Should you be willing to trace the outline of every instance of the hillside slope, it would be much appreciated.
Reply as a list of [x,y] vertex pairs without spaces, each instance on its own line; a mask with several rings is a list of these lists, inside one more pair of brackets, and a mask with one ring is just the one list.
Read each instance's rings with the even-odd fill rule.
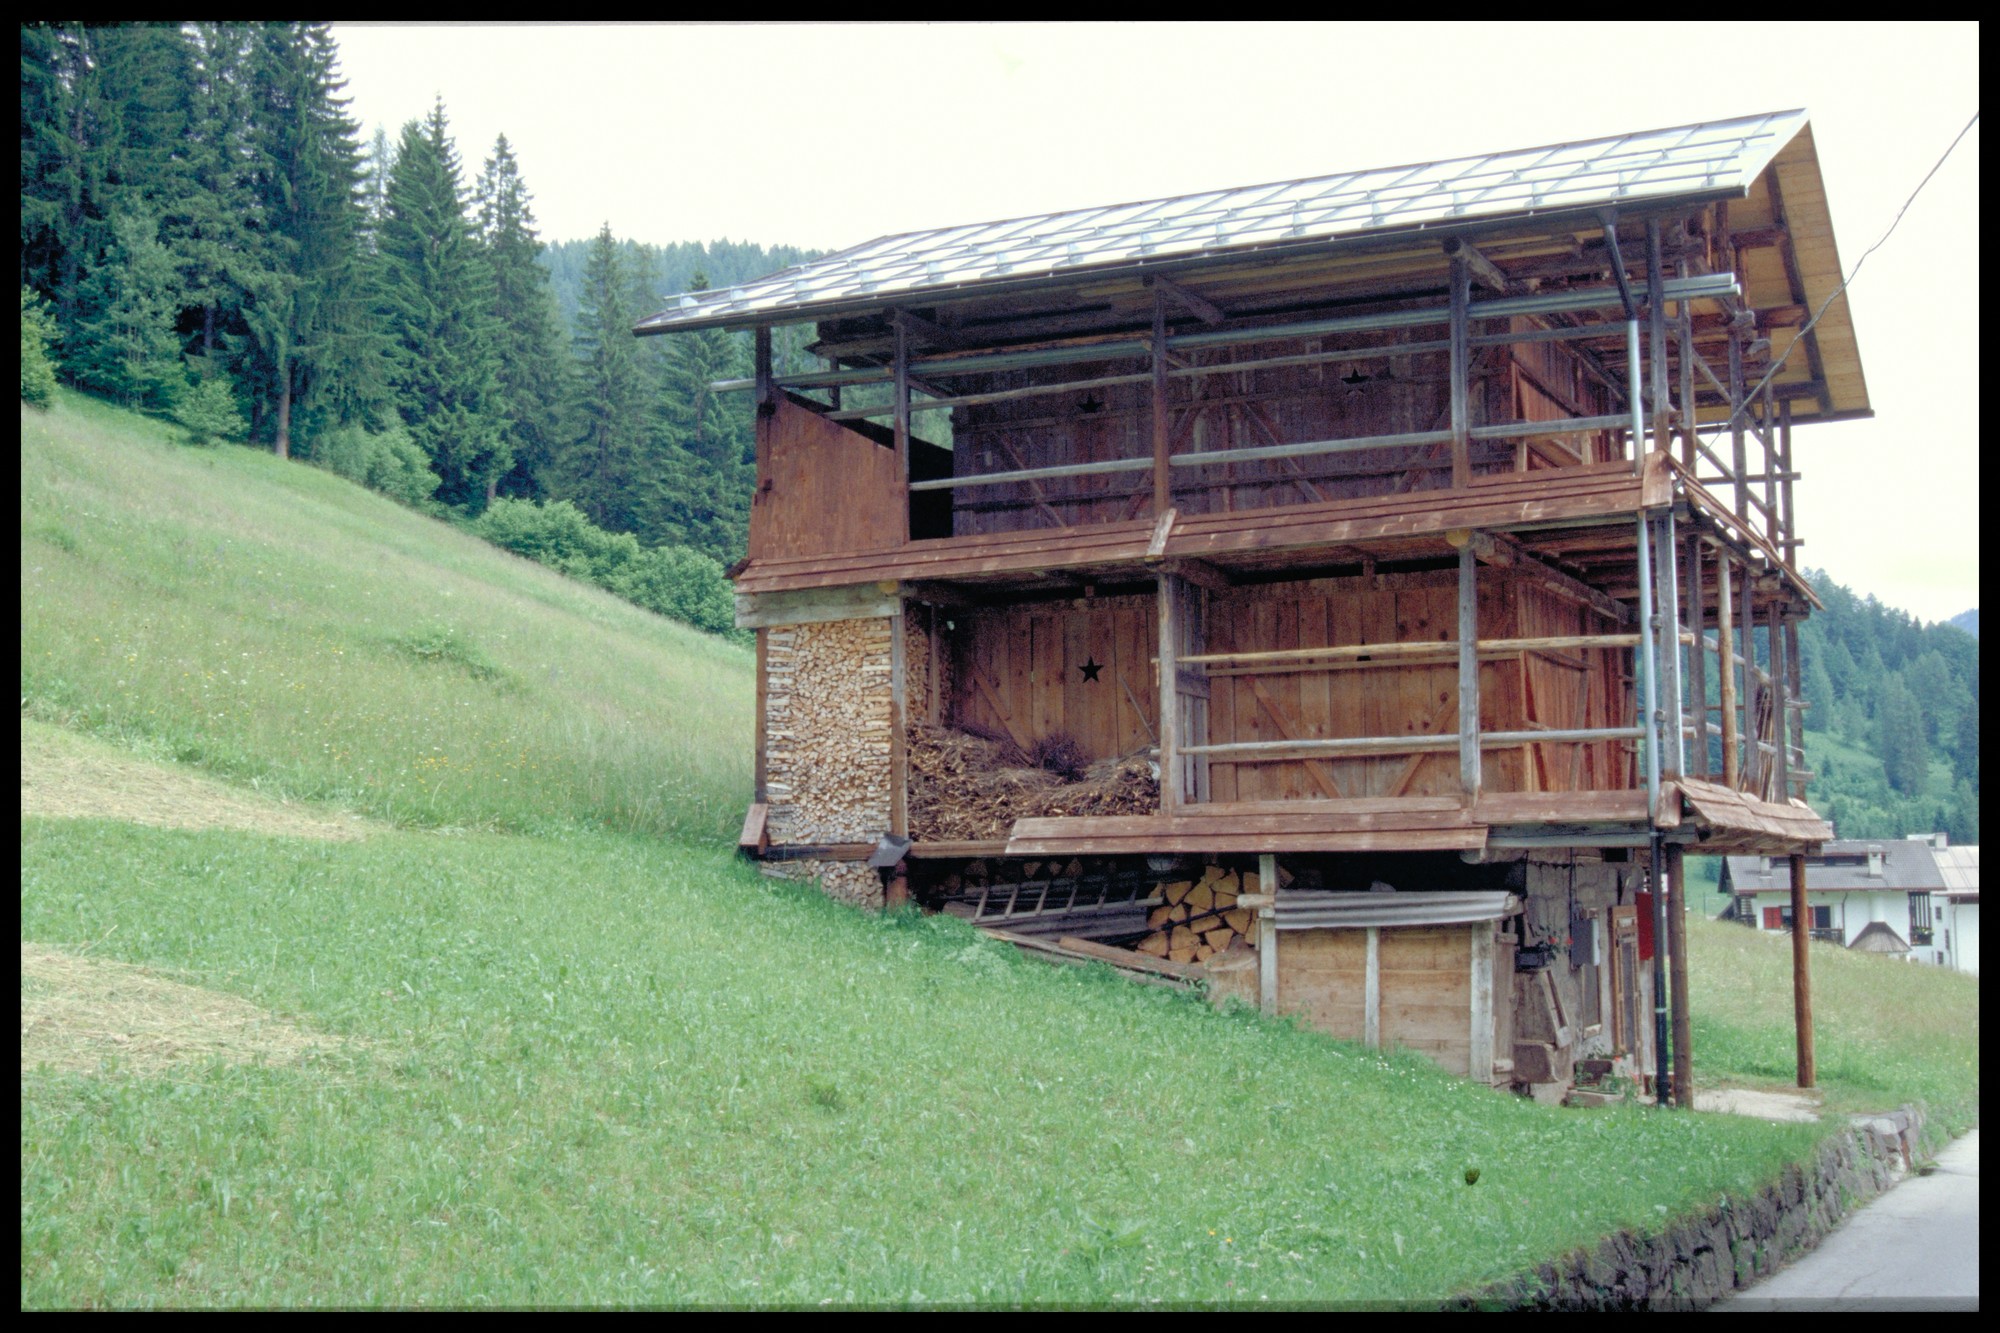
[[644,833],[721,837],[739,817],[751,783],[751,652],[634,608],[318,470],[245,449],[194,450],[173,443],[169,428],[70,394],[50,414],[22,410],[22,698],[26,715],[89,732],[109,733],[210,771],[405,824],[523,829],[577,823]]
[[[1826,1130],[1635,1108],[1564,1112],[1452,1080],[1415,1055],[1375,1051],[1089,971],[1035,965],[953,918],[860,914],[740,863],[722,836],[748,788],[749,654],[577,586],[308,468],[241,451],[187,451],[142,419],[72,399],[50,416],[23,416],[22,694],[28,715],[139,753],[147,780],[165,788],[182,769],[372,817],[363,838],[302,837],[272,823],[160,828],[121,818],[23,818],[24,1011],[37,1025],[22,1082],[22,1304],[41,1305],[1427,1301],[1504,1276],[1623,1227],[1653,1228],[1772,1179]],[[139,1024],[87,996],[50,994],[58,978],[161,996]],[[1882,1036],[1828,1026],[1820,1059],[1840,1069]],[[1728,1038],[1762,1062],[1764,1033]]]

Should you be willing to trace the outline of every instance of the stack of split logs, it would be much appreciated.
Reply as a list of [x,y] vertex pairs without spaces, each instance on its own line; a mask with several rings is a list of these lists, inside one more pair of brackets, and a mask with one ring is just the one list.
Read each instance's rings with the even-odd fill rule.
[[1236,906],[1241,895],[1257,893],[1260,879],[1255,871],[1240,872],[1217,866],[1208,866],[1198,879],[1173,881],[1161,884],[1157,891],[1162,903],[1148,915],[1147,922],[1154,932],[1133,946],[1140,952],[1178,962],[1200,962],[1225,949],[1236,939],[1251,937],[1254,911]]

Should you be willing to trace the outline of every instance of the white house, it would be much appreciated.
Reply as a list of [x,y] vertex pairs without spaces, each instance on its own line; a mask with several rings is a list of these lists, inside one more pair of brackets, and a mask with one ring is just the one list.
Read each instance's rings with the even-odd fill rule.
[[[1976,848],[1949,848],[1942,833],[1893,841],[1829,841],[1806,859],[1808,923],[1814,937],[1864,951],[1891,954],[1976,972],[1977,931]],[[1724,858],[1720,888],[1733,898],[1730,916],[1757,929],[1778,932],[1792,929],[1790,869],[1785,858],[1733,856]],[[1963,900],[1955,900],[1940,859],[1950,857],[1954,875],[1963,881],[1968,875],[1958,862],[1970,853],[1969,891]]]

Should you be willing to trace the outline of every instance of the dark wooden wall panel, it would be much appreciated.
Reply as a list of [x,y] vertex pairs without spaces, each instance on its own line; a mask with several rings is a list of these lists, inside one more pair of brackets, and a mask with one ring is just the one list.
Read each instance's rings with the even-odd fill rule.
[[787,557],[883,550],[902,544],[903,498],[895,452],[781,397],[772,416],[758,420],[758,485],[751,506],[748,553],[751,558]]
[[[954,629],[947,633],[954,659],[951,722],[988,734],[1009,736],[1025,747],[1058,732],[1072,736],[1092,759],[1121,756],[1151,746],[1156,735],[1158,699],[1155,670],[1158,616],[1151,597],[1109,597],[1025,606],[963,609],[950,614]],[[1085,678],[1086,665],[1095,665],[1095,680]]]

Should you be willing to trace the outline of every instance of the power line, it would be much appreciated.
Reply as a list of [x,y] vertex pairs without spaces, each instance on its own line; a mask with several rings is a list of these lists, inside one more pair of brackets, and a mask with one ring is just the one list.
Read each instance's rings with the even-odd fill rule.
[[1862,255],[1813,316],[1787,346],[1785,352],[1769,369],[1707,442],[1713,444],[1730,428],[1749,405],[1783,367],[1794,349],[1800,345],[1835,301],[1855,279],[1868,258],[1888,240],[1920,193],[1941,168],[1965,136],[1979,120],[1980,112],[1976,110],[1905,201],[1887,229]]

